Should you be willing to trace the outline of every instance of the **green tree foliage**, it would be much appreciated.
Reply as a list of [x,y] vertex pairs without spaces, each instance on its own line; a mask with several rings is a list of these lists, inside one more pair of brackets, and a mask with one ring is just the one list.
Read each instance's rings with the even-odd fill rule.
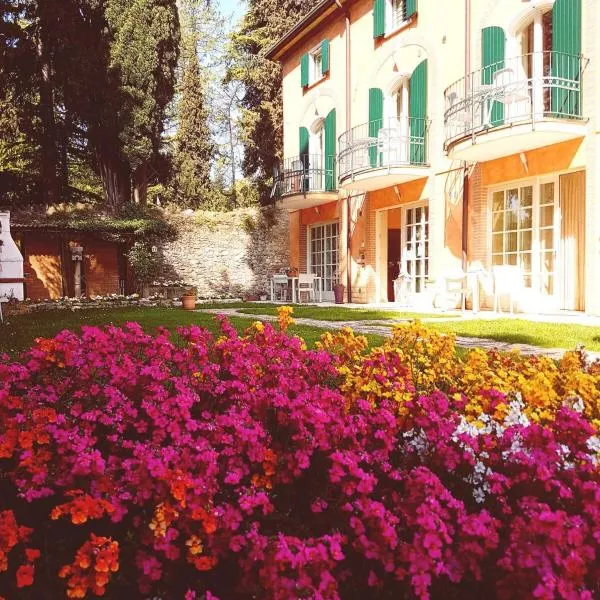
[[94,199],[102,189],[107,207],[115,210],[131,199],[132,189],[138,201],[145,201],[149,175],[159,161],[166,107],[173,97],[180,38],[176,0],[8,0],[0,0],[0,125],[7,134],[0,143],[0,183],[12,192],[0,200],[4,203],[41,201],[46,203],[85,198]]
[[105,12],[107,23],[112,35],[109,69],[118,76],[122,102],[119,108],[122,126],[119,133],[122,150],[133,175],[136,200],[145,202],[147,193],[148,169],[153,158],[159,152],[165,119],[165,111],[174,94],[180,37],[178,12],[175,0],[108,0]]
[[238,31],[234,33],[232,40],[233,64],[226,79],[242,81],[245,90],[242,102],[241,126],[244,149],[243,173],[257,184],[262,203],[269,203],[270,197],[272,170],[282,158],[282,129],[283,117],[281,93],[282,78],[280,66],[260,56],[274,42],[296,24],[301,17],[318,4],[318,0],[249,0],[248,11]]
[[198,27],[198,2],[189,0],[180,6],[183,33],[182,38],[183,50],[181,60],[180,78],[177,108],[177,130],[174,141],[173,170],[170,193],[172,200],[180,206],[196,208],[206,205],[212,195],[211,168],[215,151],[209,124],[210,111],[207,100],[206,81],[201,69],[198,53],[199,34]]

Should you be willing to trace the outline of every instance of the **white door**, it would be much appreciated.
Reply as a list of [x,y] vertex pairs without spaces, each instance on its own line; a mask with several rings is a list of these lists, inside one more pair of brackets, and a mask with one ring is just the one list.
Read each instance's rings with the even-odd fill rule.
[[333,301],[334,297],[333,288],[339,281],[339,226],[338,221],[326,224],[316,225],[310,228],[308,260],[309,272],[314,274],[321,278],[321,282],[323,286],[323,299],[327,301]]
[[492,193],[492,238],[491,243],[492,265],[511,265],[520,267],[524,277],[524,284],[531,292],[534,303],[528,310],[551,310],[559,307],[558,292],[562,283],[558,280],[559,271],[558,265],[560,238],[560,210],[558,200],[558,182],[555,178],[516,185]]
[[402,271],[410,276],[410,292],[415,293],[422,293],[425,289],[425,284],[429,276],[429,208],[427,203],[421,203],[403,209],[402,230],[402,248],[401,253]]

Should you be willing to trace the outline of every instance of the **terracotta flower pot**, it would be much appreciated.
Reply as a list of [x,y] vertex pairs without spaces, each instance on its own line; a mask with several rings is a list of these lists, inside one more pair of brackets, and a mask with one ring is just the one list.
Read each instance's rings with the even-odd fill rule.
[[184,310],[195,310],[196,306],[196,296],[182,296],[182,305]]

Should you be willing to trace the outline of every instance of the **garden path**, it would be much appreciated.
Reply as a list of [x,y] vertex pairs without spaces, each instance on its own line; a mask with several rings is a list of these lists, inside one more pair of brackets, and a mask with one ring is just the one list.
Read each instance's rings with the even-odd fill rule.
[[[552,348],[544,348],[527,344],[511,343],[491,339],[457,336],[456,341],[457,346],[465,349],[480,348],[487,350],[495,349],[504,352],[518,350],[523,354],[548,357],[555,360],[561,359],[565,353],[566,349]],[[327,329],[340,329],[348,327],[361,334],[371,334],[389,337],[393,326],[404,322],[408,322],[412,319],[381,320],[375,321],[329,321],[306,318],[293,318],[298,325]],[[248,318],[250,316],[234,308],[221,308],[219,309],[199,309],[203,312]],[[278,317],[271,315],[252,315],[256,320],[267,321],[276,321]],[[422,319],[423,323],[432,322],[439,323],[445,321],[457,320],[451,317],[450,318]],[[589,361],[600,360],[600,352],[586,351]]]

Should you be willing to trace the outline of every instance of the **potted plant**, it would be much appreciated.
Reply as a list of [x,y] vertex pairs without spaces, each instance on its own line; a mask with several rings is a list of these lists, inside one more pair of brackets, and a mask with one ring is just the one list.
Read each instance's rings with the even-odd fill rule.
[[187,289],[181,298],[182,304],[184,310],[195,310],[196,306],[197,296],[197,289],[194,287]]

